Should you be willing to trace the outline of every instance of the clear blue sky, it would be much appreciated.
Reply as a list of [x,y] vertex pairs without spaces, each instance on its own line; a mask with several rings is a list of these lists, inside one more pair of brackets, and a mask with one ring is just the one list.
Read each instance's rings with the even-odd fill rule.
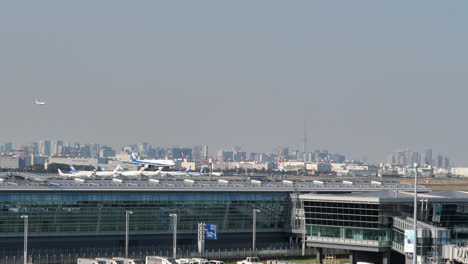
[[[435,152],[448,154],[459,163],[468,164],[467,140],[468,56],[468,1],[141,1],[113,1],[1,1],[0,6],[0,114],[1,128],[0,141],[26,142],[43,138],[71,140],[119,145],[144,141],[163,146],[197,144],[208,144],[213,149],[239,144],[249,151],[271,151],[276,145],[301,146],[304,119],[309,129],[309,149],[319,148],[344,153],[356,158],[366,157],[372,161],[383,160],[388,152],[407,147],[420,150],[431,146]],[[32,103],[35,97],[48,102],[47,107],[38,107]]]

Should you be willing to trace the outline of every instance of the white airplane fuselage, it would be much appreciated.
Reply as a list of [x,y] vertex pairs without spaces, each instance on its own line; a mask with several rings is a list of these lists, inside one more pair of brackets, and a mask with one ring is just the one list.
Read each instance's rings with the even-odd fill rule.
[[183,176],[188,174],[187,172],[183,171],[160,171],[161,176],[162,175],[169,176]]
[[144,171],[143,170],[142,175],[147,176],[156,176],[161,175],[161,172],[159,171]]
[[163,167],[171,167],[175,166],[175,161],[173,160],[155,160],[157,159],[150,160],[144,159],[146,160],[141,160],[137,159],[135,154],[130,149],[130,162],[136,164],[148,166]]
[[114,176],[116,173],[112,171],[97,171],[96,174],[96,176],[106,177],[110,176]]
[[129,177],[135,177],[142,176],[144,171],[144,167],[137,171],[126,171],[121,168],[120,165],[115,169],[119,171],[116,172],[117,175]]

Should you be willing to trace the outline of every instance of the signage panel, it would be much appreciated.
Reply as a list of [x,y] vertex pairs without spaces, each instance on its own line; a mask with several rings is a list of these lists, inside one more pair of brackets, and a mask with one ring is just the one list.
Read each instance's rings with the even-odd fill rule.
[[206,239],[210,239],[215,240],[217,239],[217,225],[210,224],[206,224]]

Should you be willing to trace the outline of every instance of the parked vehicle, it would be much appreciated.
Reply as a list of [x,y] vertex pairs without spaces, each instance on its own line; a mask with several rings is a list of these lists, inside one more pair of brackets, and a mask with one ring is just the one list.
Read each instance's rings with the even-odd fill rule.
[[196,262],[194,260],[186,258],[180,258],[182,259],[177,259],[175,260],[177,264],[196,264]]
[[209,264],[226,264],[222,261],[216,260],[211,260],[210,259]]
[[210,264],[208,260],[207,259],[199,258],[192,258],[192,263],[197,264]]
[[77,264],[107,264],[103,261],[99,261],[95,259],[87,258],[78,258],[77,260]]
[[146,259],[146,263],[144,264],[176,264],[176,262],[173,258],[169,258],[158,256],[147,256]]
[[136,259],[127,258],[119,257],[115,257],[112,259],[117,260],[123,261],[123,264],[143,264],[143,261]]
[[261,264],[261,262],[260,262],[258,257],[248,257],[244,260],[236,262],[238,263],[236,264]]
[[109,258],[95,258],[96,260],[101,261],[105,264],[123,264],[125,263],[121,260],[117,260]]

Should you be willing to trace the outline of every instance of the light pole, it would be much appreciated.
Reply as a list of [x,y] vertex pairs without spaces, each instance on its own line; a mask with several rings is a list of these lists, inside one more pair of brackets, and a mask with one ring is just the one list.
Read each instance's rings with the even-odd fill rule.
[[173,219],[173,258],[176,259],[177,251],[177,214],[170,214],[170,218],[171,216]]
[[258,209],[253,209],[253,229],[252,227],[253,232],[252,249],[255,253],[256,251],[256,213],[257,213],[261,211]]
[[129,239],[129,218],[130,214],[133,214],[133,212],[128,210],[126,212],[126,220],[125,237],[125,256],[127,259],[128,255]]
[[305,215],[304,208],[301,217],[302,241],[302,256],[305,256],[306,237],[306,226]]
[[418,174],[418,165],[416,162],[414,165],[415,169],[415,173],[414,192],[414,211],[413,215],[414,221],[413,226],[414,224],[414,241],[413,254],[413,258],[412,263],[415,264],[417,263],[417,188],[418,178],[417,180]]
[[28,248],[28,215],[21,215],[21,218],[24,219],[24,264],[27,264]]

